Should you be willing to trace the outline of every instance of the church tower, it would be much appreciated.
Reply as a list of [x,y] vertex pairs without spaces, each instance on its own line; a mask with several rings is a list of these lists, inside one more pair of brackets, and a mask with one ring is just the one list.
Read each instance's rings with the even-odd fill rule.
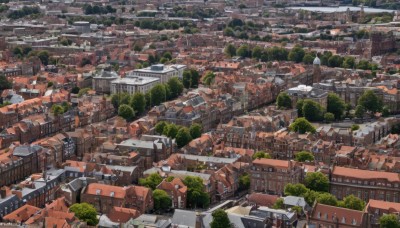
[[321,62],[318,56],[316,56],[313,62],[313,83],[319,83],[321,80],[321,70],[320,68]]

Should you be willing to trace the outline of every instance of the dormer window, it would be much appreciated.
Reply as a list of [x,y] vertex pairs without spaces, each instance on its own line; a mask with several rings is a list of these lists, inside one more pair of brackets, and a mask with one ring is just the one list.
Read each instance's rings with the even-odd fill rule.
[[317,218],[320,219],[321,217],[321,213],[319,211],[317,214]]
[[97,189],[96,191],[96,195],[100,195],[101,190]]
[[110,197],[114,197],[115,193],[113,192],[111,192],[110,195]]
[[344,218],[343,216],[341,223],[344,223],[345,225],[346,221],[345,216]]
[[352,225],[356,225],[357,223],[357,222],[354,218],[352,221]]

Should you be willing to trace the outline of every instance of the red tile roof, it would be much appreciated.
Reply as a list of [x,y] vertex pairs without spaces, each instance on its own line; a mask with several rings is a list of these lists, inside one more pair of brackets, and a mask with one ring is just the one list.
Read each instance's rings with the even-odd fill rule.
[[123,187],[113,186],[104,184],[94,183],[90,183],[86,191],[86,194],[90,194],[95,195],[99,194],[100,195],[109,197],[113,194],[114,196],[112,197],[117,198],[124,199],[126,195],[126,192],[124,188]]
[[357,225],[358,227],[362,227],[361,225],[363,222],[364,212],[350,209],[331,206],[317,203],[312,211],[311,215],[311,219],[322,221],[326,221],[332,223],[338,223],[340,228],[340,225]]
[[398,173],[385,172],[373,171],[365,170],[355,169],[340,167],[336,166],[333,170],[332,174],[334,175],[360,179],[385,179],[391,182],[400,182],[400,177]]
[[4,216],[3,219],[7,221],[14,222],[23,222],[27,220],[35,214],[41,210],[41,209],[27,204],[10,213]]
[[376,200],[370,199],[368,204],[367,207],[368,208],[381,209],[386,210],[392,213],[396,212],[400,212],[400,203],[391,202],[383,201]]
[[260,158],[262,159],[255,159],[253,162],[253,164],[258,165],[263,165],[276,167],[287,168],[289,167],[289,161],[282,160],[278,160],[272,159]]

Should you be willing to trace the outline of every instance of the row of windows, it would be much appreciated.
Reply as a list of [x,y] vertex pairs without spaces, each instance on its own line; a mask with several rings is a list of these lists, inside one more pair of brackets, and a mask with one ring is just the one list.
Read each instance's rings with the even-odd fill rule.
[[361,185],[376,186],[389,187],[393,187],[397,188],[399,187],[399,183],[393,183],[395,184],[389,183],[376,181],[369,181],[365,180],[365,181],[353,179],[344,178],[343,180],[340,176],[339,178],[332,178],[332,181],[335,182],[337,182],[336,181],[340,183],[344,182],[345,183],[349,183]]

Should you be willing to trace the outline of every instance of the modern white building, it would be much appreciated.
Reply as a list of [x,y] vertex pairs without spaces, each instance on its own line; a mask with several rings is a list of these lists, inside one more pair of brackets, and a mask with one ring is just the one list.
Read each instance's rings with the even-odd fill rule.
[[144,94],[152,88],[157,84],[161,82],[159,78],[151,77],[144,77],[136,76],[134,77],[130,77],[120,78],[116,79],[111,82],[111,94],[120,93],[127,92],[125,93],[133,94],[139,92]]
[[127,77],[138,77],[136,76],[145,77],[152,77],[160,79],[160,83],[164,83],[168,82],[169,79],[173,77],[177,77],[182,79],[183,75],[183,71],[186,69],[186,65],[178,65],[180,64],[169,65],[165,66],[164,64],[157,64],[146,68],[134,70],[128,73]]
[[94,75],[92,83],[92,87],[97,93],[102,94],[109,94],[111,89],[110,86],[112,81],[113,81],[119,78],[118,74],[114,71],[111,70],[110,67],[105,68],[107,69],[102,69],[97,73]]

